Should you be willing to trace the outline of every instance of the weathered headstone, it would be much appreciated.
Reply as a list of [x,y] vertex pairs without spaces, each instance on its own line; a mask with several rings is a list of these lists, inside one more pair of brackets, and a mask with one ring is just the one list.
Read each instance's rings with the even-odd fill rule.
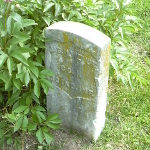
[[64,128],[71,129],[78,132],[83,134],[90,138],[96,140],[100,134],[104,126],[105,122],[106,101],[107,97],[107,90],[109,70],[109,60],[110,44],[110,40],[107,36],[100,32],[86,25],[80,23],[70,22],[59,22],[52,25],[45,30],[45,36],[53,40],[50,42],[46,42],[46,56],[45,54],[46,67],[55,72],[55,76],[51,80],[55,90],[49,90],[47,97],[47,108],[50,112],[54,113],[58,112],[62,121],[62,125]]

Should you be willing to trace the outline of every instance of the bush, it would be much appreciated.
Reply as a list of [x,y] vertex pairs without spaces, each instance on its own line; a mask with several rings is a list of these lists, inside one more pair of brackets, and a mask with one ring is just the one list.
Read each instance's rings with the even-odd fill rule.
[[0,114],[1,121],[0,124],[0,144],[3,145],[6,140],[8,144],[13,144],[15,147],[15,149],[23,149],[24,145],[24,136],[28,133],[36,133],[36,137],[41,145],[45,140],[49,144],[53,140],[53,136],[49,132],[50,129],[56,129],[59,127],[60,121],[57,114],[47,116],[46,110],[43,107],[44,96],[43,93],[47,94],[49,88],[53,89],[51,82],[46,80],[46,78],[54,74],[49,70],[45,69],[44,64],[44,37],[42,34],[44,28],[46,24],[41,24],[34,18],[29,17],[30,15],[24,11],[25,9],[25,3],[31,6],[35,3],[29,2],[20,2],[19,5],[16,1],[10,2],[5,2],[1,0],[0,3],[0,62]]

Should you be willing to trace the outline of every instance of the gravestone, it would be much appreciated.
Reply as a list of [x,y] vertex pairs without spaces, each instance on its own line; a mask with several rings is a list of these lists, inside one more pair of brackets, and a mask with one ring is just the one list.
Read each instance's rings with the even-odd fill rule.
[[45,37],[53,40],[46,43],[46,52],[45,57],[46,67],[54,72],[55,76],[50,79],[53,85],[54,90],[49,90],[47,97],[47,108],[50,112],[55,113],[59,113],[60,117],[62,121],[62,128],[78,132],[84,135],[89,138],[96,140],[100,134],[104,126],[105,122],[106,101],[107,97],[107,90],[109,70],[109,62],[110,44],[111,40],[107,36],[95,29],[83,24],[74,22],[59,22],[52,25],[45,30]]

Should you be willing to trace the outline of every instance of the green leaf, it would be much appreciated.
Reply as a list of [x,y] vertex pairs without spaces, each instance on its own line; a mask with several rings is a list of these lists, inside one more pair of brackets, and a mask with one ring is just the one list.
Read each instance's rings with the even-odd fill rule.
[[114,59],[110,59],[111,64],[115,70],[118,75],[118,62]]
[[55,130],[60,128],[60,125],[56,124],[53,124],[49,122],[48,121],[47,126]]
[[33,100],[38,104],[40,104],[40,102],[37,96],[33,93],[32,96]]
[[22,123],[22,127],[23,129],[27,127],[28,123],[28,119],[26,115],[24,115],[23,122]]
[[48,117],[46,121],[46,122],[50,122],[49,121],[57,119],[59,116],[57,113],[55,113],[49,116]]
[[145,59],[146,63],[150,66],[150,60],[147,56]]
[[38,79],[39,72],[38,68],[33,65],[35,64],[31,61],[28,61],[29,66],[28,67],[33,73]]
[[49,88],[54,89],[51,82],[50,81],[45,79],[41,79],[40,81],[42,81],[40,82],[46,84]]
[[122,40],[123,42],[123,36],[124,38],[123,32],[121,27],[119,27],[119,30],[121,34]]
[[22,78],[25,74],[25,72],[20,72],[22,73],[16,74],[16,79]]
[[28,72],[27,70],[25,75],[25,79],[26,87],[30,81],[30,77]]
[[119,82],[120,78],[122,80],[123,84],[127,85],[127,81],[128,82],[125,76],[124,76],[120,74],[117,75],[117,79]]
[[60,119],[57,119],[49,121],[50,123],[57,124],[61,123],[61,120]]
[[0,79],[4,81],[6,84],[7,80],[8,80],[6,76],[4,76],[1,72],[0,75]]
[[43,132],[49,132],[49,128],[46,126],[44,126],[41,128]]
[[23,115],[21,114],[19,118],[16,122],[14,128],[14,132],[15,132],[21,127],[23,120]]
[[13,138],[11,136],[9,139],[8,137],[7,144],[9,145],[13,143]]
[[133,85],[131,75],[128,71],[127,73],[127,77],[130,85],[133,91]]
[[33,61],[32,61],[35,66],[44,68],[43,64],[42,66],[42,60],[41,62],[35,61],[37,62]]
[[12,89],[12,93],[15,93],[18,89],[14,86],[16,85],[11,85],[13,86]]
[[11,34],[13,29],[12,30],[13,26],[12,28],[13,25],[11,16],[9,16],[7,20],[7,31],[10,35]]
[[24,40],[17,38],[13,37],[10,41],[9,39],[8,45],[12,46],[13,45],[18,44],[24,42]]
[[17,22],[14,23],[14,28],[12,32],[12,33],[16,31],[20,31],[22,27],[23,26],[19,23]]
[[42,5],[42,0],[37,0],[38,4]]
[[20,102],[18,101],[17,101],[13,104],[12,111],[19,107],[20,106]]
[[43,139],[43,134],[41,129],[40,129],[36,132],[36,136],[40,144],[42,143]]
[[46,84],[45,85],[42,81],[41,83],[42,88],[43,87],[45,95],[46,93],[47,95],[49,88]]
[[[44,42],[52,42],[53,41],[52,38],[46,38],[45,37]],[[45,31],[44,30],[44,32],[45,32]]]
[[[24,97],[23,99],[21,94],[20,98],[19,102],[20,101],[19,105],[22,106],[26,106],[26,102]],[[28,106],[27,105],[27,107],[28,107]]]
[[1,56],[0,54],[0,67],[4,64],[8,56],[8,55],[4,53],[3,52]]
[[23,19],[22,22],[23,27],[27,27],[33,25],[37,25],[39,24],[35,23],[35,21],[31,19]]
[[11,16],[12,18],[21,25],[22,30],[23,29],[22,22],[22,17],[18,14],[14,12],[11,14]]
[[117,9],[121,10],[120,9],[120,2],[117,0],[114,1],[116,4]]
[[36,111],[37,116],[39,120],[39,123],[41,119],[39,119],[39,117],[43,119],[43,120],[47,120],[46,119],[43,113],[39,111]]
[[16,137],[14,141],[16,142],[14,144],[16,149],[18,150],[22,150],[21,139],[20,139]]
[[44,11],[42,12],[46,12],[55,5],[54,4],[54,3],[46,3],[45,8],[44,6]]
[[29,53],[27,52],[31,53],[35,51],[34,50],[30,48],[24,47],[18,47],[14,50],[17,51],[19,51],[19,53]]
[[1,31],[1,37],[5,37],[7,35],[7,31]]
[[2,31],[4,27],[4,24],[1,20],[0,25],[0,31]]
[[36,61],[41,64],[42,64],[42,57],[43,56],[39,55],[36,57]]
[[43,17],[42,17],[45,22],[49,27],[50,24],[50,18],[45,16]]
[[35,75],[30,71],[29,74],[30,72],[30,76],[34,83],[34,85],[37,81],[37,79]]
[[113,69],[112,65],[110,65],[109,70],[109,77],[113,77],[115,72],[114,67]]
[[1,91],[0,93],[0,104],[4,103],[3,102],[3,97]]
[[44,133],[44,137],[45,137],[47,143],[50,145],[51,141],[55,139],[54,138],[52,135],[45,133],[47,132],[42,132]]
[[2,129],[0,129],[0,140],[2,138],[4,134],[4,130]]
[[13,83],[17,89],[20,89],[21,84],[19,79],[17,79],[13,78]]
[[25,115],[29,113],[29,107],[25,109],[24,112]]
[[5,89],[7,89],[11,87],[12,85],[12,76],[9,76],[9,78],[6,83],[5,85]]
[[13,111],[13,112],[18,113],[20,113],[24,111],[24,110],[28,108],[28,106],[20,106]]
[[38,120],[37,122],[42,123],[42,120],[40,116],[38,115],[36,115]]
[[20,98],[19,96],[21,92],[21,90],[20,90],[16,91],[16,92],[12,94],[11,98],[9,98],[6,104],[9,105],[10,105]]
[[138,18],[135,16],[126,15],[125,18],[126,22],[128,20],[136,21]]
[[40,74],[41,75],[43,75],[47,77],[48,76],[54,76],[54,74],[51,70],[47,69],[45,69],[41,71]]
[[18,52],[14,51],[11,53],[11,56],[15,58],[24,64],[28,66],[28,62],[24,56]]
[[78,19],[82,19],[82,15],[77,11],[74,11],[74,15],[76,15]]
[[[71,11],[68,18],[69,20],[73,18],[75,15],[78,19],[82,19],[82,15],[77,11],[71,10]],[[89,15],[88,17],[90,17]]]
[[125,8],[125,6],[130,4],[132,1],[133,0],[127,0],[125,1],[124,1],[123,5]]
[[46,111],[42,106],[38,105],[39,106],[35,106],[34,109],[38,111]]
[[13,70],[14,62],[12,58],[10,57],[8,57],[7,62],[7,66],[10,76]]
[[33,122],[39,123],[39,120],[37,116],[38,115],[32,114],[32,121],[35,121]]
[[[3,121],[1,121],[0,124],[0,130],[1,128],[2,130],[3,126],[4,128],[7,123]],[[1,117],[1,116],[0,115],[0,117]]]
[[16,31],[11,35],[14,36],[16,38],[17,38],[23,42],[31,38],[28,36],[28,34],[18,31]]
[[8,114],[8,117],[13,123],[16,119],[16,115],[15,117],[14,113],[10,114]]
[[56,17],[60,15],[62,10],[61,5],[62,4],[56,3],[55,6],[55,15]]
[[30,131],[36,130],[37,124],[36,124],[32,122],[33,123],[29,123],[27,126],[27,129]]
[[37,81],[34,86],[34,91],[35,95],[39,98],[40,94],[40,83],[41,82]]
[[29,107],[32,102],[32,100],[30,96],[30,95],[26,97],[26,103]]
[[62,13],[62,17],[64,21],[68,21],[67,17],[65,13]]

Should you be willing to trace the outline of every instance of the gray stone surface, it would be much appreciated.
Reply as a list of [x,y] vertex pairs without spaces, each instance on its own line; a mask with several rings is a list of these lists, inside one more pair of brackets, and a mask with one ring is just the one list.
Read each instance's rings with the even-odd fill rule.
[[100,32],[86,25],[80,23],[70,22],[59,22],[52,25],[45,30],[45,36],[53,40],[50,42],[46,42],[46,52],[45,57],[46,67],[55,72],[55,76],[50,79],[51,80],[55,90],[49,90],[47,97],[47,108],[50,112],[54,113],[58,112],[62,121],[62,126],[66,129],[75,131],[80,133],[91,139],[97,140],[104,126],[105,122],[106,101],[107,97],[107,90],[109,70],[109,60],[110,44],[110,40],[107,36]]

